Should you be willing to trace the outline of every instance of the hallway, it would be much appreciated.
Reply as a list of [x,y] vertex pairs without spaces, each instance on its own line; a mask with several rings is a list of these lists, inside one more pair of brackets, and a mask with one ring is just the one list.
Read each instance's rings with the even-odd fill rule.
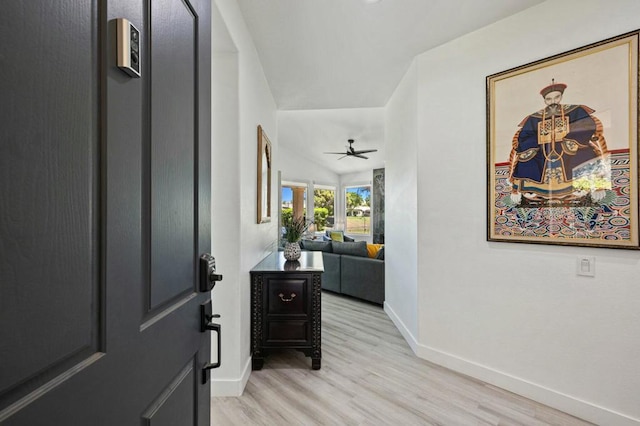
[[548,407],[430,363],[415,356],[391,321],[380,307],[324,292],[322,298],[322,343],[323,357],[321,371],[310,370],[310,360],[297,351],[282,352],[267,358],[263,369],[252,373],[243,395],[238,398],[226,397],[212,399],[212,425],[505,425],[551,425],[574,426],[590,424]]

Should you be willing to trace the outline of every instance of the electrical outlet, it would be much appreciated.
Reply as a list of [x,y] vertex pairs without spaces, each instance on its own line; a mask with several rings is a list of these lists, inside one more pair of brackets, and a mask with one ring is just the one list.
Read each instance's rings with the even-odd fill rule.
[[595,256],[582,256],[577,259],[577,275],[582,276],[586,276],[595,277]]

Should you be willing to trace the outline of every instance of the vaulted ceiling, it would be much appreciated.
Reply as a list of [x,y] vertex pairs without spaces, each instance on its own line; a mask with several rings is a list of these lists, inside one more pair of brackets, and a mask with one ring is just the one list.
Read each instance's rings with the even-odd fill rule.
[[[353,158],[337,160],[336,156],[321,154],[325,151],[340,151],[351,137],[356,140],[357,149],[384,148],[383,127],[367,124],[375,108],[384,106],[416,55],[542,2],[543,0],[248,0],[237,0],[253,39],[281,117],[291,128],[279,127],[279,144],[299,153],[339,174],[379,167],[384,155],[368,160]],[[334,113],[317,110],[362,109],[368,110]]]

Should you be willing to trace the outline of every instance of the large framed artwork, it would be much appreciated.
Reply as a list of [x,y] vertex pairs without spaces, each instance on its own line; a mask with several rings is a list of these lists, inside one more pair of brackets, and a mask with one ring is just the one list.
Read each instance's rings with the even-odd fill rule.
[[552,244],[635,249],[639,249],[638,206],[638,50],[639,30],[496,74],[487,77],[487,240],[492,241]]

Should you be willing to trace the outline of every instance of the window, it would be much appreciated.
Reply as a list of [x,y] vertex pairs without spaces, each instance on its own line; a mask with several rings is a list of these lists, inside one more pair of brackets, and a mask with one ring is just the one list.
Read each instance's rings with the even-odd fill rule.
[[345,218],[346,220],[345,233],[350,234],[371,235],[371,185],[363,185],[361,186],[354,186],[346,187],[345,194]]
[[318,185],[314,185],[314,222],[316,231],[323,231],[327,228],[332,228],[335,223],[335,215],[334,211],[335,207],[335,187]]

